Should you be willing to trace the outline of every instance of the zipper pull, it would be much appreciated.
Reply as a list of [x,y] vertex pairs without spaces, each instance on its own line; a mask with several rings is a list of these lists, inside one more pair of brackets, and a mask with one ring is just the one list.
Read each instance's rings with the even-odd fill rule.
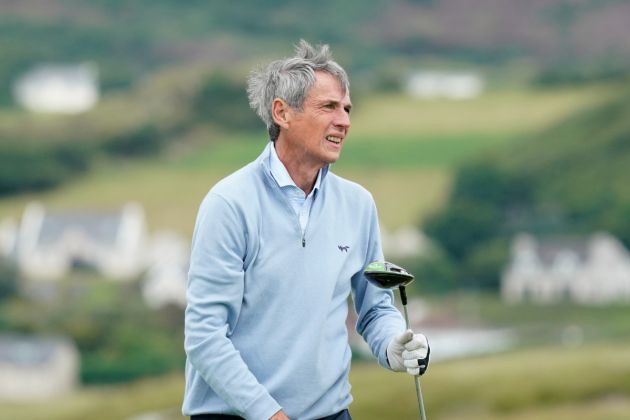
[[302,239],[302,246],[304,249],[306,242],[304,236]]

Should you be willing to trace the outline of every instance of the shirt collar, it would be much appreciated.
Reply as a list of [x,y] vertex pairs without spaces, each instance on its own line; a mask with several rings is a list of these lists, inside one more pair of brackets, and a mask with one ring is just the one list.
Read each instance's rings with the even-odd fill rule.
[[[275,149],[275,146],[272,142],[270,149],[269,161],[270,171],[272,176],[280,187],[293,186],[299,189],[290,176],[286,168],[279,158]],[[312,193],[319,190],[321,184],[322,170],[320,169],[318,173],[317,177]]]

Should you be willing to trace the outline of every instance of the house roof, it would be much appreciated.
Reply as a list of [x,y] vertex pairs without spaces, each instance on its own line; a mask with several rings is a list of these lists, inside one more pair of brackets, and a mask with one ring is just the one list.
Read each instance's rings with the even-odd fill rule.
[[571,255],[575,257],[579,263],[583,263],[589,259],[589,243],[587,240],[583,240],[567,238],[555,238],[538,242],[537,247],[537,253],[542,263],[547,266],[552,265],[560,255]]
[[8,365],[30,367],[44,365],[50,361],[61,348],[67,348],[72,345],[69,340],[59,337],[44,337],[13,335],[0,335],[0,365]]
[[77,232],[94,242],[106,245],[111,245],[115,244],[116,239],[121,222],[121,213],[61,213],[53,214],[46,214],[44,218],[38,240],[40,245],[52,245],[61,240],[63,236],[69,232]]
[[512,251],[514,256],[534,255],[541,265],[545,267],[551,267],[559,261],[565,261],[569,259],[574,263],[580,265],[588,264],[594,260],[598,260],[602,263],[606,264],[605,260],[600,259],[603,255],[608,256],[612,255],[630,262],[630,256],[621,242],[610,234],[599,232],[586,237],[563,236],[536,238],[529,234],[520,234],[514,239]]

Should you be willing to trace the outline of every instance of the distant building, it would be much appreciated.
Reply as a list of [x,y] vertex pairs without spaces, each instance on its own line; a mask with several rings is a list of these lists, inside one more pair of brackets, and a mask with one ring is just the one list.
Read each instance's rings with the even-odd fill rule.
[[12,255],[15,249],[16,245],[15,241],[17,240],[17,226],[14,220],[10,219],[6,219],[4,220],[0,220],[0,257],[8,257]]
[[7,401],[30,401],[57,397],[73,391],[77,387],[79,376],[80,357],[75,345],[68,340],[61,338],[8,335],[0,335],[0,400]]
[[527,301],[544,304],[550,304],[564,300],[589,305],[606,304],[616,302],[630,302],[630,256],[622,243],[609,234],[598,233],[585,240],[538,240],[531,235],[523,234],[516,237],[512,245],[512,258],[502,276],[501,289],[502,295],[505,300],[513,303]]
[[75,114],[90,110],[99,100],[98,73],[96,65],[89,63],[74,65],[63,65],[53,64],[41,65],[31,70],[18,79],[14,85],[13,89],[16,102],[29,111],[47,113]]
[[418,256],[424,254],[429,246],[429,241],[423,233],[413,226],[405,226],[393,231],[389,231],[382,227],[381,230],[382,246],[385,257],[389,259],[394,258],[405,258]]
[[32,203],[27,206],[16,239],[17,250],[16,254],[19,269],[26,277],[37,280],[55,280],[63,276],[75,266],[91,266],[106,277],[123,280],[134,278],[140,274],[145,267],[142,254],[147,238],[144,212],[138,204],[127,204],[120,212],[69,212],[47,213],[41,204]]
[[150,306],[157,308],[168,305],[186,307],[186,281],[188,272],[189,250],[188,244],[178,235],[171,233],[163,232],[154,235],[151,244],[148,260],[152,261],[146,274],[142,291],[144,299]]
[[425,71],[415,73],[408,78],[406,85],[406,92],[414,97],[424,99],[435,99],[442,98],[454,100],[463,100],[472,99],[481,95],[484,89],[484,82],[481,76],[475,73],[469,72],[450,72]]
[[147,229],[144,211],[138,203],[128,203],[117,211],[81,211],[47,212],[41,204],[31,203],[26,208],[19,226],[10,221],[0,221],[0,255],[15,260],[21,275],[45,291],[44,284],[51,284],[69,274],[75,267],[89,267],[107,278],[120,281],[128,281],[143,277],[143,295],[148,305],[158,307],[168,304],[185,306],[185,289],[189,255],[188,242],[175,233],[159,233],[149,236]]

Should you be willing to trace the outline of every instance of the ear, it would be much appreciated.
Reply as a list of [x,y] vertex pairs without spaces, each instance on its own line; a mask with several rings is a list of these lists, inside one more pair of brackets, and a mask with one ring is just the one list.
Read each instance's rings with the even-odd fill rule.
[[272,103],[272,117],[275,123],[282,128],[288,128],[292,110],[288,104],[283,100],[279,98],[275,98]]

